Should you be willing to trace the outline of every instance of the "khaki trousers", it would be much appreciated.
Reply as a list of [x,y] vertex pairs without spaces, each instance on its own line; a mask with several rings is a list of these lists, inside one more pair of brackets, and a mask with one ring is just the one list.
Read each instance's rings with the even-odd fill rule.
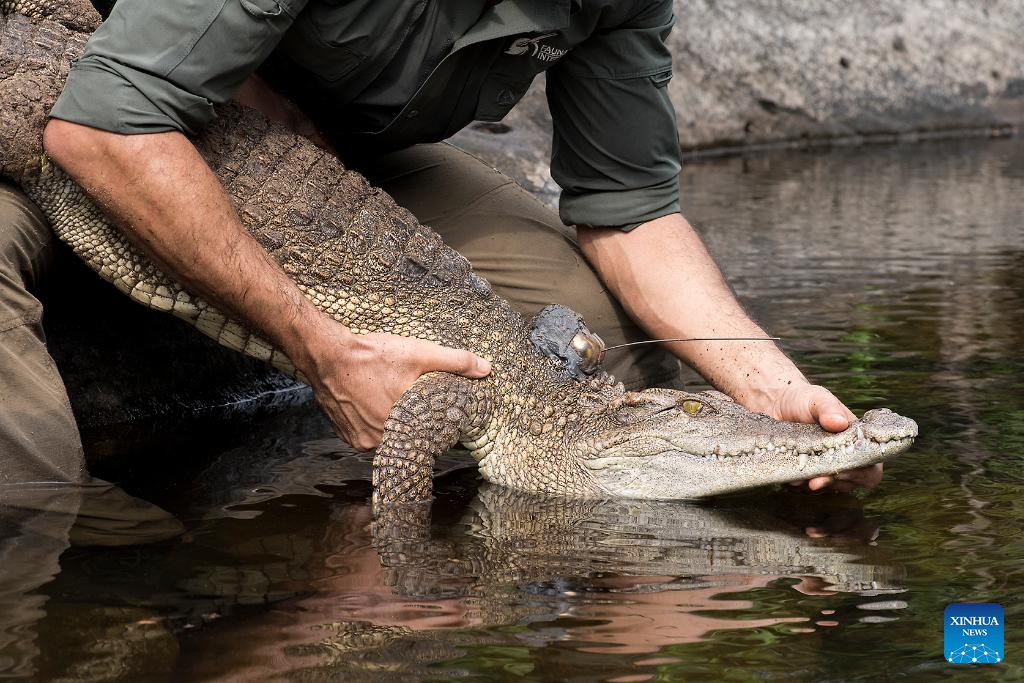
[[42,305],[29,291],[43,280],[51,263],[53,235],[45,219],[34,205],[18,190],[0,180],[0,485],[34,481],[79,481],[83,476],[84,461],[78,432],[63,383],[46,348],[42,325]]

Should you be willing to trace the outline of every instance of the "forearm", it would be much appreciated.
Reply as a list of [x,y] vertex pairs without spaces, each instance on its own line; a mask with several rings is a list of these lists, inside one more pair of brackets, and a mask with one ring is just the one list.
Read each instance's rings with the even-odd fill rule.
[[[578,231],[581,248],[606,284],[636,321],[654,338],[719,337],[762,337],[767,335],[742,309],[698,235],[680,214],[673,214],[647,223],[628,233],[613,229],[582,228]],[[671,350],[714,385],[748,407],[768,411],[790,383],[807,381],[794,364],[772,342],[686,342],[667,345]]]
[[122,231],[168,274],[233,317],[249,325],[285,353],[301,369],[311,353],[308,344],[315,341],[328,319],[312,306],[241,225],[223,189],[191,143],[179,133],[123,136],[60,121],[52,121],[45,132],[47,153],[99,203]]
[[[679,213],[649,222],[628,233],[606,228],[582,228],[577,232],[583,253],[633,318],[654,338],[721,337],[758,337],[767,335],[742,309],[698,235]],[[825,388],[811,384],[773,342],[735,342],[690,342],[670,344],[671,350],[717,387],[748,408],[779,419],[818,424],[834,433],[846,429],[855,416]],[[851,490],[859,485],[870,487],[881,481],[881,465],[839,474],[837,484],[829,477],[818,477],[807,483],[814,491],[835,483],[837,490]]]

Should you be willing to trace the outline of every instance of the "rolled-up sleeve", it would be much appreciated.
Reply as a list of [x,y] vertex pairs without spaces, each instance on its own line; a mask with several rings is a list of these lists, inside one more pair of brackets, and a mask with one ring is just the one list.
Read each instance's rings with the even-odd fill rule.
[[215,105],[226,102],[274,48],[308,0],[119,0],[108,18],[92,36],[82,57],[72,64],[67,82],[50,116],[117,133],[130,134],[176,131],[196,135],[215,115]]
[[671,54],[665,42],[673,24],[672,1],[657,2],[621,26],[599,31],[574,48],[548,73],[547,95],[554,125],[551,167],[553,179],[561,186],[560,213],[563,222],[570,225],[618,227],[627,231],[645,222],[679,211],[678,177],[680,169],[680,151],[674,111],[666,86],[672,75]]

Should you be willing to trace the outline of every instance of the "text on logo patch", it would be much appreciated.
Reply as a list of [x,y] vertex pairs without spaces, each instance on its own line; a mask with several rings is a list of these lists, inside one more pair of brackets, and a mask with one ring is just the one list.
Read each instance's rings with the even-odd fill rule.
[[548,45],[541,44],[541,41],[556,35],[558,33],[550,33],[530,38],[522,38],[516,39],[506,51],[505,54],[514,55],[521,55],[526,54],[542,61],[551,62],[555,61],[565,55],[568,50],[564,48],[560,48]]

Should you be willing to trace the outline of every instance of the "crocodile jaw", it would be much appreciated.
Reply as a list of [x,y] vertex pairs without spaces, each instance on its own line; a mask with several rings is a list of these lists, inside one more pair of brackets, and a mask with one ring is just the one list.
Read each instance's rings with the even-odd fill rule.
[[[803,480],[867,466],[892,458],[909,448],[918,432],[915,421],[884,411],[869,411],[862,420],[854,422],[846,431],[834,435],[829,444],[802,454],[793,447],[758,448],[733,455],[694,454],[676,448],[670,439],[664,439],[662,450],[652,450],[649,443],[643,452],[630,452],[629,448],[616,448],[614,454],[583,460],[583,464],[597,486],[607,497],[665,500],[698,498],[744,490],[760,486]],[[878,422],[884,422],[884,429],[876,429]]]

